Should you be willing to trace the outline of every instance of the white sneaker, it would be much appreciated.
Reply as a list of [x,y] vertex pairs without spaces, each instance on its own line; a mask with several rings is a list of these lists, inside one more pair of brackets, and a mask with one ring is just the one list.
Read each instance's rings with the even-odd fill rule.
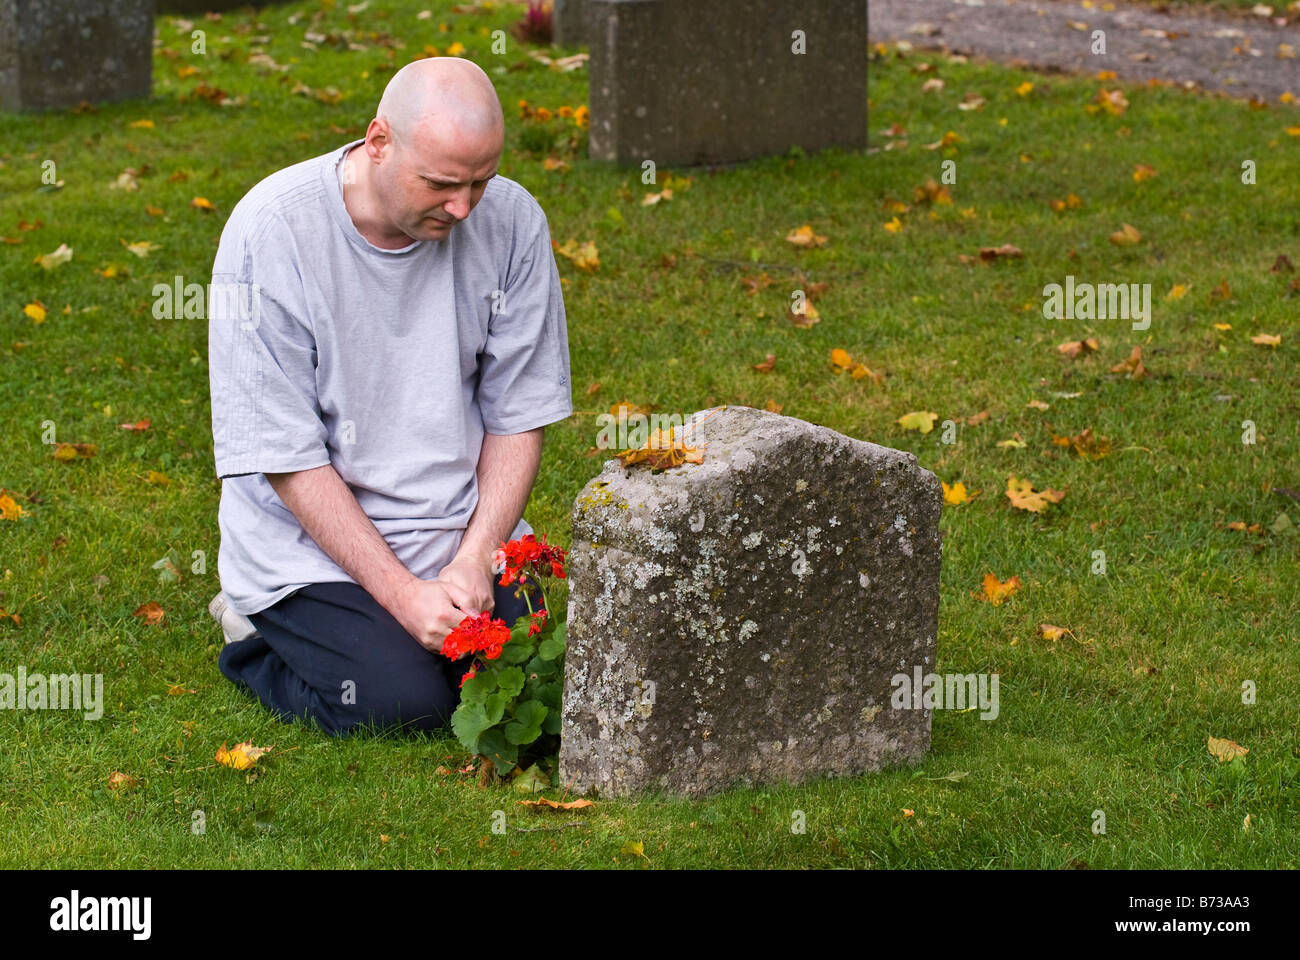
[[247,617],[238,613],[230,607],[228,597],[220,591],[211,601],[208,608],[210,614],[222,628],[226,644],[242,641],[260,635],[255,627]]

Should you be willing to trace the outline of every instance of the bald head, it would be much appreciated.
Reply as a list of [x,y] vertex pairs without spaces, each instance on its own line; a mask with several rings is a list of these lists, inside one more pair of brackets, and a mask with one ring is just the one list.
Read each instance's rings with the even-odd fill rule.
[[407,245],[412,240],[446,240],[453,226],[466,218],[483,196],[490,180],[496,176],[504,144],[505,124],[499,100],[487,74],[470,60],[451,57],[421,59],[408,64],[391,77],[367,131],[363,150],[354,151],[355,186],[343,199],[359,230],[373,243],[393,250]]
[[377,117],[385,120],[400,148],[407,149],[426,138],[465,137],[477,139],[504,138],[504,120],[500,104],[492,83],[484,71],[470,60],[454,57],[437,57],[413,61],[396,72],[387,85],[377,110]]

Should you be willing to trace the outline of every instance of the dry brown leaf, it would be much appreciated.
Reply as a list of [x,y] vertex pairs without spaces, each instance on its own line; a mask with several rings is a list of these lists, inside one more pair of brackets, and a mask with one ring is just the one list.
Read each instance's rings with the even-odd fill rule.
[[1062,343],[1056,348],[1060,354],[1069,359],[1074,359],[1085,353],[1097,351],[1099,347],[1099,342],[1097,338],[1088,338],[1084,340]]
[[1141,239],[1141,233],[1131,225],[1127,223],[1122,223],[1121,230],[1111,234],[1109,237],[1111,243],[1122,246],[1129,245],[1136,245]]
[[557,810],[570,810],[581,809],[595,805],[593,801],[581,798],[566,802],[561,802],[543,798],[535,800],[521,800],[516,802],[520,805]]
[[998,247],[983,247],[979,249],[979,257],[986,262],[991,262],[1001,258],[1023,258],[1023,252],[1017,247],[1008,243]]
[[115,770],[108,776],[108,784],[111,790],[127,790],[135,788],[140,785],[140,780],[136,777]]
[[1142,363],[1141,358],[1142,354],[1140,345],[1135,345],[1127,359],[1111,368],[1111,373],[1118,373],[1127,372],[1130,379],[1141,380],[1148,372]]
[[133,616],[140,617],[147,625],[157,626],[161,625],[165,619],[165,612],[158,603],[150,601],[142,604],[133,611]]

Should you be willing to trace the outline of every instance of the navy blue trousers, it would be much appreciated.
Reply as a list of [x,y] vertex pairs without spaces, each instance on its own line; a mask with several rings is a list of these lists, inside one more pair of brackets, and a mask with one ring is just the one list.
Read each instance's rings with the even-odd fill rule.
[[[460,682],[473,660],[468,655],[455,662],[425,649],[363,588],[349,581],[311,584],[249,618],[262,636],[224,645],[218,660],[220,672],[288,723],[298,719],[313,721],[331,736],[343,736],[363,730],[409,732],[442,728],[458,704]],[[494,615],[511,625],[529,610],[522,596],[515,597],[516,586],[500,587],[494,580]],[[535,609],[539,604],[535,592],[531,599]]]

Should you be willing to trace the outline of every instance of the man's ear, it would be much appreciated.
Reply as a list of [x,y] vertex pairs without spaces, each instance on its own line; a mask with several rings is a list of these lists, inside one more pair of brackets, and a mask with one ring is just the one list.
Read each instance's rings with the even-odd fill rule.
[[368,127],[364,146],[368,155],[373,159],[383,160],[393,154],[396,149],[396,144],[393,138],[391,128],[387,121],[380,117],[374,117]]

